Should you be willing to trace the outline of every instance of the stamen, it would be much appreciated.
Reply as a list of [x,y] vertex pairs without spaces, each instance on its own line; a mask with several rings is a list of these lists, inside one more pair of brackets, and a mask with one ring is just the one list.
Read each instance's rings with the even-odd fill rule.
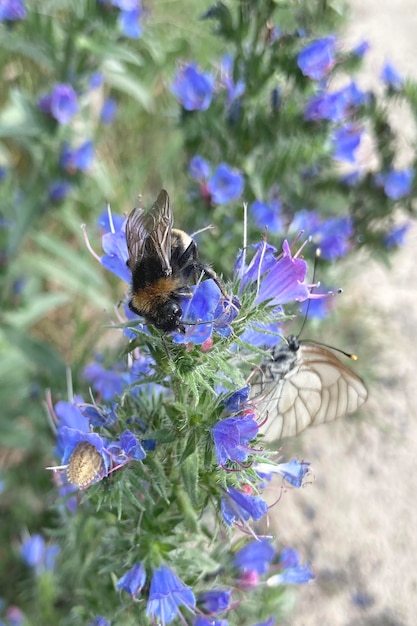
[[115,232],[114,224],[113,222],[111,210],[109,202],[107,205],[107,210],[109,221],[110,229],[113,235]]
[[101,263],[101,259],[93,249],[90,244],[86,229],[86,225],[82,223],[81,227],[83,231],[85,243],[88,250],[91,254],[97,261]]

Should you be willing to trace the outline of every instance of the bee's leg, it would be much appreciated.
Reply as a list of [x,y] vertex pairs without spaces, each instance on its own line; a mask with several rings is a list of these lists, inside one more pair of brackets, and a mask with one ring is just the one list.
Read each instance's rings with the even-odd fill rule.
[[196,265],[196,270],[199,272],[203,272],[207,277],[212,279],[216,283],[220,290],[222,294],[226,299],[231,300],[231,296],[226,292],[225,287],[222,281],[213,269],[209,266],[199,262]]

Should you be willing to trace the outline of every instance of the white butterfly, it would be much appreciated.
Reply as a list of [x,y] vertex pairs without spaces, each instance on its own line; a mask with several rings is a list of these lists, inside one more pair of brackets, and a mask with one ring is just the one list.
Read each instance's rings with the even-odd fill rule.
[[252,379],[251,397],[264,423],[260,428],[260,432],[266,435],[268,440],[273,441],[296,435],[311,425],[324,423],[354,412],[366,401],[368,393],[364,383],[356,374],[342,363],[329,349],[317,344],[306,342],[300,343],[296,337],[292,335],[274,348],[271,359],[263,362],[259,371]]

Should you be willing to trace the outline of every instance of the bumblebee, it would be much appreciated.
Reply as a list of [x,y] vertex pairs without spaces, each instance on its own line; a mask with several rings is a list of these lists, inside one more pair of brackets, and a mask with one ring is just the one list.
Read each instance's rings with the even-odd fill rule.
[[173,215],[169,197],[165,190],[161,190],[150,211],[146,212],[140,207],[133,210],[128,217],[126,225],[126,239],[129,257],[127,264],[132,273],[131,296],[129,303],[130,309],[163,332],[186,332],[182,319],[181,299],[193,297],[190,285],[196,284],[202,273],[215,281],[224,296],[228,297],[220,280],[212,269],[199,261],[197,247],[192,237],[183,231],[173,228]]

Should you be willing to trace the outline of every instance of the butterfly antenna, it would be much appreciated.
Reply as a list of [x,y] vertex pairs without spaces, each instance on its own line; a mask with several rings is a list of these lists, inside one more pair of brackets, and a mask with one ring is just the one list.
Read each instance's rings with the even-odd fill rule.
[[357,361],[358,359],[357,355],[345,351],[341,349],[319,341],[307,339],[308,342],[317,345],[327,348],[333,351],[335,351],[354,361]]
[[[313,268],[312,287],[310,293],[312,293],[315,286],[315,280],[318,262],[319,257],[320,259],[321,253],[321,249],[317,247],[315,254],[314,264]],[[302,324],[297,336],[297,338],[299,338],[306,324],[308,317],[309,310],[311,302],[311,298],[309,298],[308,301],[306,310]]]

